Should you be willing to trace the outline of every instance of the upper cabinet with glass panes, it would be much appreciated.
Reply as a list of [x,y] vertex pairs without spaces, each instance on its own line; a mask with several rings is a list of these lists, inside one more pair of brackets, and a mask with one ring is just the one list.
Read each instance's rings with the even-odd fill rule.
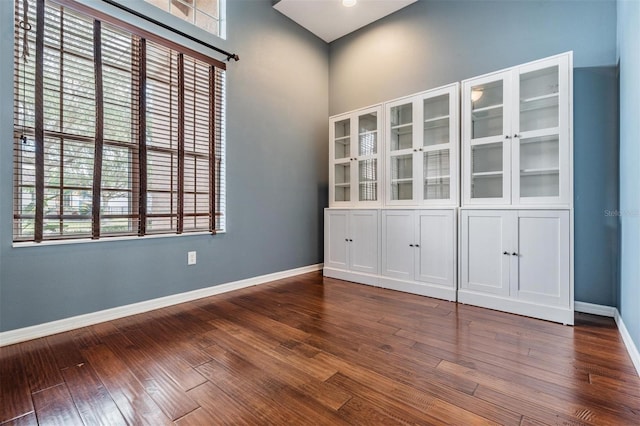
[[463,81],[462,89],[463,189],[463,205],[572,206],[571,140],[572,64],[572,52],[563,54],[483,76]]
[[385,103],[386,136],[385,163],[385,201],[387,205],[411,205],[456,206],[458,202],[458,127],[459,83],[446,86],[393,101]]
[[382,106],[376,106],[330,118],[330,207],[351,206],[376,206],[381,204],[380,190],[379,155],[380,147]]

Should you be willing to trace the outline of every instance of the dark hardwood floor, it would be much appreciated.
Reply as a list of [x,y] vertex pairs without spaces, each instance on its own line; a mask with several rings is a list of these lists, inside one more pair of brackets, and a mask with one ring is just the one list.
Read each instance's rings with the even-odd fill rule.
[[294,424],[298,425],[383,424],[640,425],[640,383],[612,319],[578,313],[573,327],[331,279],[323,279],[320,273],[312,273],[10,346],[0,348],[0,423],[19,425],[120,425]]

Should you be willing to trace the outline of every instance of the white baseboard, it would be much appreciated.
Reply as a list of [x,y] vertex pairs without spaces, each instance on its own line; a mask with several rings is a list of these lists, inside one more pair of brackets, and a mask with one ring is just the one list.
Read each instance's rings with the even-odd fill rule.
[[640,376],[640,353],[638,349],[630,335],[618,310],[619,309],[615,309],[615,314],[614,318],[617,325],[620,334],[626,347],[633,364],[639,376]]
[[71,330],[95,324],[145,312],[235,290],[257,285],[306,273],[317,271],[323,269],[323,264],[316,264],[250,278],[159,298],[109,309],[63,319],[33,326],[12,330],[0,333],[0,347]]
[[632,339],[617,308],[604,305],[600,305],[583,302],[575,302],[574,307],[576,312],[586,313],[614,318],[620,334],[626,347],[627,351],[638,374],[640,377],[640,353],[636,345]]
[[617,310],[615,307],[610,306],[593,304],[584,302],[580,302],[576,301],[574,304],[574,309],[576,312],[592,314],[602,316],[614,318]]

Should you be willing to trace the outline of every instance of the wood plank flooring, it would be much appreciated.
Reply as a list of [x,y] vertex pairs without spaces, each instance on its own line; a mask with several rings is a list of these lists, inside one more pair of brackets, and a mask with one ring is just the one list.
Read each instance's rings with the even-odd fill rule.
[[149,425],[286,424],[307,425],[376,424],[537,425],[640,425],[640,382],[612,319],[577,313],[574,327],[326,278],[319,273],[312,273],[6,347],[0,348],[0,424],[5,425]]

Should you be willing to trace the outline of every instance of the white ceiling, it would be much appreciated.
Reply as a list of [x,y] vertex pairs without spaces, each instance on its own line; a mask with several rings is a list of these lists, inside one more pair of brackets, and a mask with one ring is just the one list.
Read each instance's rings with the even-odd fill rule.
[[352,7],[346,7],[342,5],[342,0],[281,0],[272,7],[288,17],[327,42],[331,42],[413,3],[418,0],[358,0],[356,5]]

